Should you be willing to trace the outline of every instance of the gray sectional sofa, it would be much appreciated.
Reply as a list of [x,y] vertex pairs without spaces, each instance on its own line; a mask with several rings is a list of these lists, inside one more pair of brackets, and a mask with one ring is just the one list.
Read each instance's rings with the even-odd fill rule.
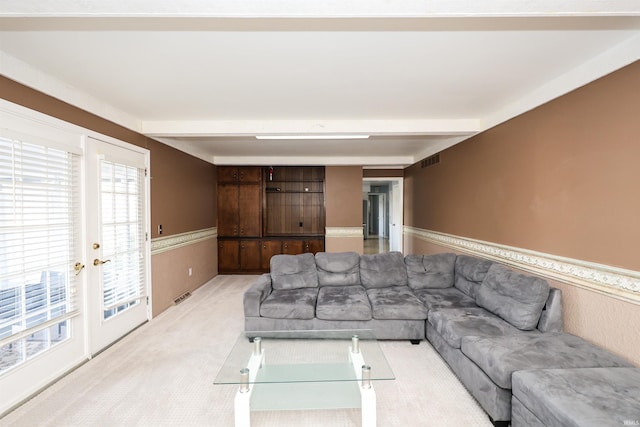
[[[533,370],[602,369],[601,375],[606,375],[607,369],[612,370],[631,367],[627,361],[574,335],[562,332],[562,296],[560,290],[551,288],[545,280],[518,272],[493,262],[469,256],[446,253],[433,255],[409,255],[405,257],[399,252],[361,256],[352,252],[273,256],[271,260],[271,273],[262,275],[244,295],[245,329],[251,331],[293,330],[370,329],[378,339],[408,339],[416,342],[426,337],[486,412],[495,424],[508,424],[512,416],[512,380],[514,373]],[[521,396],[513,398],[519,414],[525,414],[529,418],[518,417],[520,425],[529,425],[529,420],[537,417],[535,404],[526,405],[528,392],[526,378],[518,390]]]
[[358,329],[369,329],[379,339],[405,339],[418,341],[425,339],[425,323],[427,316],[427,308],[408,286],[407,275],[403,257],[399,252],[379,255],[361,256],[355,252],[343,253],[330,253],[322,252],[315,255],[309,253],[298,255],[277,255],[271,258],[270,273],[260,276],[258,280],[244,295],[245,329],[249,331]]

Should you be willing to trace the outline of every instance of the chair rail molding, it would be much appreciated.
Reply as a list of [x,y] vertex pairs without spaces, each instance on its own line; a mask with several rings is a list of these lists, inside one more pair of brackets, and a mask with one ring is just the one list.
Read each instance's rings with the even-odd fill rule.
[[210,239],[217,238],[217,227],[193,231],[152,239],[151,244],[151,254],[153,255],[165,252],[189,245],[201,242]]
[[404,234],[422,240],[476,256],[489,259],[526,271],[545,277],[634,303],[640,304],[640,272],[579,260],[478,240],[422,229],[404,225]]
[[364,235],[362,226],[358,227],[325,227],[325,233],[326,233],[325,237],[332,238],[362,238]]

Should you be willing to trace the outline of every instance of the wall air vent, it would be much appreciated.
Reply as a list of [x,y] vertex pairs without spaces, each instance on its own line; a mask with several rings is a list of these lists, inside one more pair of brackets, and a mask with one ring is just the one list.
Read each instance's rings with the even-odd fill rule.
[[422,160],[421,163],[421,168],[425,168],[439,163],[440,162],[440,158],[439,153]]
[[191,296],[191,293],[187,291],[187,292],[183,294],[174,300],[174,304],[177,305],[179,304]]

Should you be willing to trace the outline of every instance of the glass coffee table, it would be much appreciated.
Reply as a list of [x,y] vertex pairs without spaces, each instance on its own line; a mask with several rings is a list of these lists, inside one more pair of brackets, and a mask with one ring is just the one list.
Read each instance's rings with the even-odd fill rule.
[[361,408],[363,426],[371,427],[376,425],[376,396],[372,385],[374,381],[395,379],[393,372],[371,331],[363,330],[342,330],[338,331],[307,331],[245,332],[241,334],[215,379],[214,384],[239,385],[235,398],[235,423],[237,427],[250,425],[250,411]]

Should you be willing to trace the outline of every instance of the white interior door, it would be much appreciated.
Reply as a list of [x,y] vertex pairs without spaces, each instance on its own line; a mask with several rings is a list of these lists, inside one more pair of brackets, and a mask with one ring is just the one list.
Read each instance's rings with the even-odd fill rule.
[[392,182],[390,194],[391,201],[390,206],[390,217],[389,221],[390,237],[390,251],[403,251],[402,231],[403,225],[403,195],[402,180],[401,178]]
[[87,297],[89,333],[88,339],[90,354],[95,354],[150,318],[149,267],[150,255],[148,237],[148,179],[145,174],[148,169],[148,155],[146,151],[104,142],[91,138],[86,139],[86,169],[88,220],[87,224],[88,246],[86,250],[88,277]]

